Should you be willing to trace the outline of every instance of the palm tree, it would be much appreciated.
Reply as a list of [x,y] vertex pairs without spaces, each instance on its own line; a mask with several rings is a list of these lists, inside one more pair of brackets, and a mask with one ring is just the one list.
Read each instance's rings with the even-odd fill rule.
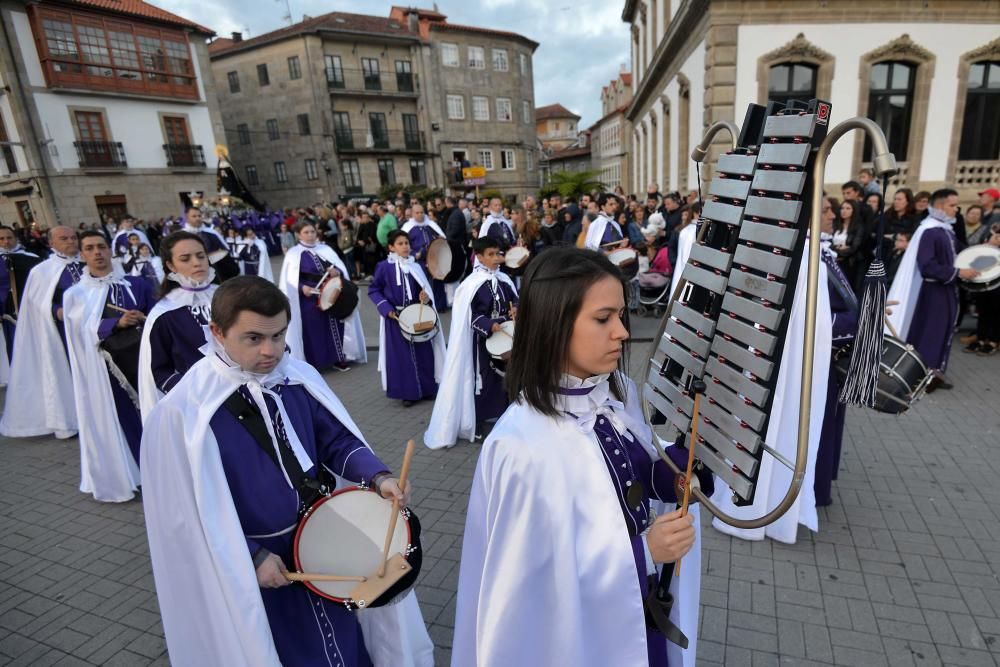
[[606,186],[598,179],[601,172],[597,170],[579,171],[580,172],[559,171],[551,174],[550,181],[546,184],[546,188],[553,188],[564,198],[572,197],[578,200],[582,194],[590,194],[595,191],[602,192],[606,190]]

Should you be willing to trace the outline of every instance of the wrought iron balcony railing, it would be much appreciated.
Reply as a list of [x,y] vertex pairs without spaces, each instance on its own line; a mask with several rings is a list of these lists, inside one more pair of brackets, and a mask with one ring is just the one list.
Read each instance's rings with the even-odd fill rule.
[[385,151],[408,152],[426,152],[426,142],[423,132],[392,131],[370,132],[363,130],[336,130],[334,134],[337,149],[341,152],[381,152]]
[[417,96],[418,92],[416,77],[412,72],[382,72],[372,73],[357,69],[327,67],[325,71],[328,89],[332,91],[343,91],[349,93],[394,93]]
[[74,143],[81,167],[104,167],[113,168],[128,167],[123,146],[121,142],[94,141],[79,141]]
[[163,147],[166,155],[168,167],[206,167],[203,149],[201,145],[178,144],[164,144]]

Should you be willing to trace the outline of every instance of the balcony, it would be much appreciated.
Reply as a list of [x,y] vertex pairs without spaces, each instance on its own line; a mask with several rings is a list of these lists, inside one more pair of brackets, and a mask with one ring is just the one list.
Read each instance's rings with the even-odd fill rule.
[[336,130],[334,136],[338,152],[370,153],[389,152],[407,152],[422,153],[426,152],[426,144],[423,132],[390,131],[376,132],[371,133],[363,130],[350,131],[346,130]]
[[89,168],[126,168],[127,164],[124,150],[121,142],[93,141],[79,141],[74,143],[78,155],[80,167]]
[[960,189],[970,189],[978,192],[995,186],[1000,179],[1000,160],[959,160],[956,164],[955,174],[952,180],[956,187]]
[[373,74],[357,69],[334,68],[325,68],[328,89],[333,93],[369,95],[394,95],[418,97],[418,87],[415,75],[407,73],[382,72]]
[[203,149],[201,145],[176,144],[164,144],[163,148],[165,152],[167,160],[167,166],[173,168],[182,167],[203,168],[206,166]]

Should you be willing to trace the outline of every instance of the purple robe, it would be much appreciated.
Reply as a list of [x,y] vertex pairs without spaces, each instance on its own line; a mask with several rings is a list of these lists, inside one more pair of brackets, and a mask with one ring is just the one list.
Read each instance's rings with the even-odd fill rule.
[[[142,432],[142,423],[139,408],[129,394],[109,372],[108,379],[115,404],[117,418],[137,464],[140,459],[140,443]],[[148,282],[141,278],[132,276],[125,276],[125,280],[130,284],[131,293],[119,285],[112,285],[108,292],[106,303],[128,310],[138,310],[148,315],[156,301],[153,291]],[[98,327],[98,337],[103,342],[115,332],[115,327],[123,314],[106,308],[104,314],[109,316],[102,318]],[[136,359],[132,361],[138,366],[138,346],[135,350]]]
[[203,225],[203,231],[194,232],[202,239],[208,253],[215,252],[219,250],[225,250],[229,253],[229,248],[218,235],[210,231],[207,231],[208,228]]
[[623,240],[623,235],[612,221],[609,221],[605,228],[601,241],[602,245]]
[[[236,417],[221,407],[211,419],[210,426],[218,444],[222,464],[251,558],[262,548],[280,557],[289,570],[294,570],[293,543],[295,531],[282,532],[297,523],[300,501],[297,492],[290,488],[276,462],[265,453]],[[285,667],[331,665],[367,667],[371,665],[356,616],[342,605],[317,596],[300,583],[274,589],[261,589],[261,595],[279,659]],[[376,474],[389,470],[376,456],[300,385],[288,385],[275,388],[305,451],[314,462],[349,480],[369,482]],[[283,441],[280,446],[288,447],[283,437],[287,427],[276,417],[277,407],[272,396],[265,396],[274,430]],[[315,466],[305,472],[315,479],[318,470]]]
[[384,329],[386,393],[388,398],[413,401],[434,397],[437,392],[433,346],[431,341],[414,343],[406,339],[402,334],[398,322],[388,317],[389,313],[419,301],[418,297],[422,288],[415,278],[406,273],[402,275],[409,285],[410,299],[403,285],[396,285],[396,268],[387,261],[382,261],[376,267],[372,281],[367,294],[384,320]]
[[505,281],[497,280],[497,293],[492,292],[491,281],[487,280],[479,287],[471,302],[471,326],[473,330],[475,344],[473,348],[474,362],[481,381],[480,391],[475,395],[476,422],[480,423],[497,418],[506,410],[508,403],[503,374],[504,364],[492,358],[486,348],[486,340],[492,333],[493,324],[500,324],[510,319],[508,315],[510,306],[518,304],[518,295]]
[[184,306],[164,313],[158,316],[153,324],[149,337],[151,366],[154,382],[161,392],[168,393],[190,368],[203,357],[199,350],[205,343],[204,327],[210,323],[210,309],[206,306]]
[[298,294],[300,310],[304,354],[307,361],[316,368],[321,370],[347,362],[346,354],[344,350],[344,323],[332,317],[320,309],[316,295],[307,296],[302,293],[302,286],[315,287],[330,266],[316,254],[306,249],[301,255],[299,271]]
[[906,342],[913,346],[930,369],[945,371],[958,312],[958,292],[957,281],[958,271],[955,267],[955,238],[952,231],[941,228],[931,228],[924,231],[919,242],[916,264],[922,280],[908,333]]
[[255,276],[259,275],[259,266],[262,259],[260,249],[254,241],[248,241],[241,250],[238,258],[244,262],[244,275],[251,275]]
[[60,275],[53,293],[51,310],[60,336],[63,342],[64,350],[66,347],[66,342],[65,329],[63,321],[57,317],[57,313],[62,307],[62,297],[64,292],[78,282],[82,275],[84,264],[80,262],[70,262],[64,269]]
[[413,226],[407,233],[410,239],[411,255],[417,260],[431,284],[435,303],[438,312],[445,312],[450,309],[447,304],[447,298],[443,282],[432,277],[427,265],[427,251],[431,243],[436,239],[441,238],[428,223],[423,225],[418,224]]
[[[43,260],[30,255],[19,253],[12,253],[0,257],[0,313],[15,317],[14,301],[12,297],[11,272],[10,263],[17,262],[14,269],[17,292],[17,305],[19,309],[22,305],[23,292],[31,269]],[[12,361],[14,338],[16,331],[16,325],[4,317],[2,323],[8,361]]]

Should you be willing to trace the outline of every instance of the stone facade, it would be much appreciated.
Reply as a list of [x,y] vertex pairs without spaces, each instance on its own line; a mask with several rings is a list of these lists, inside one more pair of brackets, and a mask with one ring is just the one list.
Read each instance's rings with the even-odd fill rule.
[[553,152],[565,149],[578,143],[579,122],[581,117],[559,104],[553,104],[538,108],[536,115],[536,132],[538,140],[547,152]]
[[590,128],[591,140],[591,160],[592,168],[600,172],[600,181],[610,190],[620,187],[624,190],[628,189],[631,183],[629,164],[629,157],[632,132],[632,126],[624,112],[632,101],[631,73],[621,71],[618,77],[602,88],[601,98],[602,106],[602,117]]

